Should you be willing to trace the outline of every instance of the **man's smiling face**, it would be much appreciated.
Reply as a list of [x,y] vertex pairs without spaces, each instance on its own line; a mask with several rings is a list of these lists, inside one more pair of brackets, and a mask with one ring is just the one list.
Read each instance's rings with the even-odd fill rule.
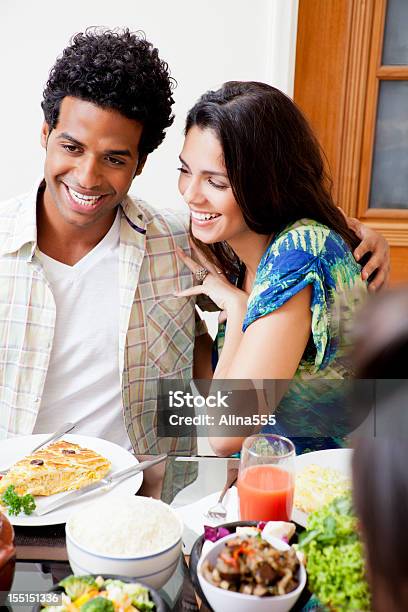
[[125,117],[115,110],[104,109],[94,104],[75,97],[65,97],[62,101],[56,128],[50,131],[48,124],[44,123],[42,130],[42,145],[46,149],[45,172],[46,189],[44,195],[44,204],[48,215],[59,224],[66,223],[81,229],[101,227],[113,220],[115,210],[126,195],[136,174],[140,174],[144,161],[140,156],[138,149],[143,127],[141,123]]

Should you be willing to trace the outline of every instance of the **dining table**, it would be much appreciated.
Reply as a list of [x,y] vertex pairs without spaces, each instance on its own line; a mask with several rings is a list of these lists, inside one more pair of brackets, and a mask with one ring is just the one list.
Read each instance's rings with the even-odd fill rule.
[[[5,605],[0,611],[26,612],[33,609],[33,594],[45,593],[62,579],[72,573],[68,560],[65,537],[65,524],[32,527],[24,526],[15,526],[16,563],[14,580]],[[222,489],[231,471],[231,460],[217,457],[211,458],[170,456],[166,459],[160,497],[163,501],[172,505],[175,509],[182,508],[201,500],[208,495]],[[191,580],[188,564],[192,545],[200,533],[191,529],[186,523],[183,534],[184,550],[175,573],[159,592],[170,608],[176,612],[210,611],[198,598]]]

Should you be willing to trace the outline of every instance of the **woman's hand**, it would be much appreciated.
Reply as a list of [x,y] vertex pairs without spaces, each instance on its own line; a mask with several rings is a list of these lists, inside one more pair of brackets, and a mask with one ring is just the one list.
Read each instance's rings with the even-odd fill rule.
[[354,251],[354,256],[357,262],[366,254],[371,252],[371,256],[361,271],[362,280],[366,280],[375,272],[377,273],[368,286],[371,291],[376,291],[387,286],[390,272],[390,254],[388,242],[381,234],[359,221],[358,219],[346,217],[347,224],[362,241]]
[[175,295],[179,297],[194,296],[202,294],[206,295],[218,306],[221,311],[225,312],[227,317],[231,309],[239,308],[246,310],[248,294],[234,286],[212,263],[192,244],[191,246],[195,256],[199,263],[184,253],[184,251],[177,246],[177,254],[191,271],[194,274],[204,267],[209,271],[202,284],[196,285],[188,289],[176,293]]

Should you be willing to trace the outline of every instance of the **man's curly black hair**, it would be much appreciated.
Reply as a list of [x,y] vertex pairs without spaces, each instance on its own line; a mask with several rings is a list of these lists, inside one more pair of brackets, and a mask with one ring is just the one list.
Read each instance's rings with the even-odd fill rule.
[[108,30],[96,28],[88,28],[85,32],[76,34],[51,70],[43,95],[42,107],[46,121],[52,130],[57,125],[61,101],[66,96],[72,96],[94,103],[102,108],[118,110],[125,117],[139,121],[144,125],[138,152],[144,155],[151,153],[163,141],[165,134],[164,130],[172,124],[174,117],[171,112],[171,107],[174,102],[172,92],[175,82],[170,76],[167,63],[159,58],[157,49],[144,38],[144,34],[140,32],[132,33],[127,29],[119,30]]

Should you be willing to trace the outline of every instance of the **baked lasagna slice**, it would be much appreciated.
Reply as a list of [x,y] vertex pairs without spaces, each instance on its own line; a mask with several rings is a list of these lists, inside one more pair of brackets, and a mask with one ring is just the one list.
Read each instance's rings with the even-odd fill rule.
[[47,496],[71,490],[80,489],[103,478],[110,470],[111,464],[107,459],[94,451],[66,441],[60,440],[42,448],[14,464],[6,475],[0,481],[0,495],[9,485],[14,485],[16,492],[21,495],[28,493],[35,495]]

